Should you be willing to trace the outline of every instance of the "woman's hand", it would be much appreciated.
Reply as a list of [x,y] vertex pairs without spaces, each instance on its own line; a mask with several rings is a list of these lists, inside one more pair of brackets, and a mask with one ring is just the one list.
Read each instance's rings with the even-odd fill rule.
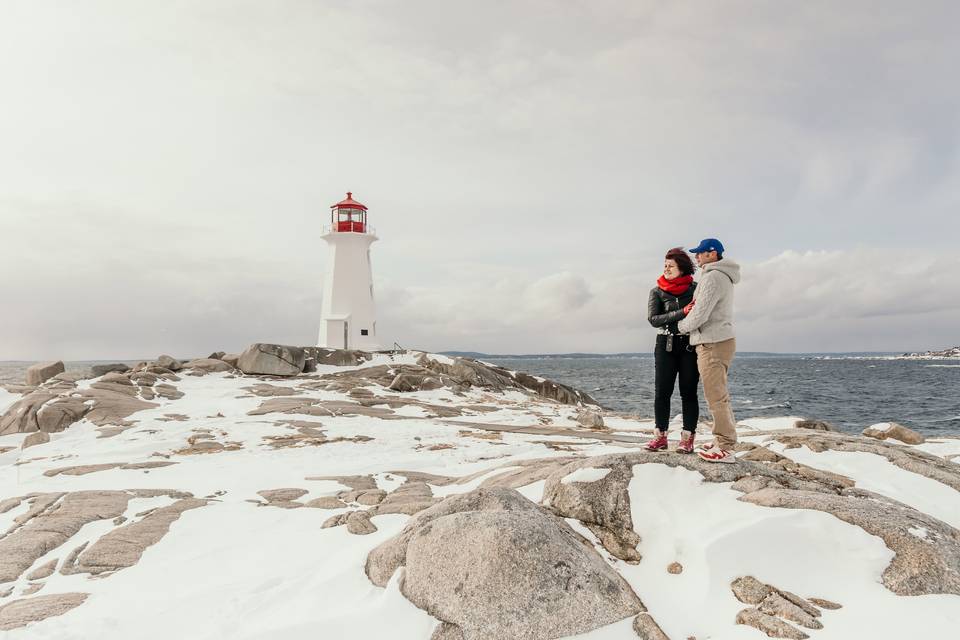
[[694,300],[684,307],[683,310],[684,316],[685,316],[689,315],[693,308],[695,304],[695,300]]

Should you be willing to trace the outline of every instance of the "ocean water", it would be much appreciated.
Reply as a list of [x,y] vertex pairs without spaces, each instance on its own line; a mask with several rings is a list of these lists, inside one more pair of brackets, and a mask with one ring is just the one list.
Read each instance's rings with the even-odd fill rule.
[[[858,432],[874,423],[892,421],[901,423],[927,435],[960,435],[960,360],[925,361],[870,358],[856,355],[848,356],[738,354],[731,369],[730,388],[736,418],[795,416],[824,420],[847,432]],[[564,383],[587,392],[605,407],[649,417],[653,416],[654,370],[653,355],[582,357],[537,356],[483,356],[483,360]],[[0,383],[22,383],[27,368],[32,362],[0,362]],[[117,361],[65,362],[67,371],[87,371],[91,365]],[[672,416],[680,412],[678,390],[673,397]],[[708,418],[706,404],[701,395],[701,415]]]
[[[859,432],[866,427],[881,422],[898,422],[927,435],[960,434],[960,360],[925,361],[884,359],[846,356],[739,354],[730,369],[729,388],[736,418],[795,416],[824,420],[847,432]],[[603,406],[648,417],[653,417],[654,361],[651,355],[596,357],[484,357],[487,361],[558,381],[588,392]],[[679,391],[675,391],[671,415],[680,413]],[[701,388],[701,415],[709,418]]]

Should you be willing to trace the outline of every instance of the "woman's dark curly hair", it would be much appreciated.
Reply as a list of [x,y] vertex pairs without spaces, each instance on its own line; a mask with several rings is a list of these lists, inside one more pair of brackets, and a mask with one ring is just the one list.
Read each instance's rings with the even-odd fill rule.
[[695,270],[692,260],[684,249],[680,247],[676,247],[671,249],[666,253],[665,258],[675,261],[682,275],[692,275]]

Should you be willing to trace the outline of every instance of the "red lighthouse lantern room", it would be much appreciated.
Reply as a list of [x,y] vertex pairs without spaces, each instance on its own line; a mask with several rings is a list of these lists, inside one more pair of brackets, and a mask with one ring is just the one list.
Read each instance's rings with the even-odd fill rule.
[[331,206],[331,228],[337,232],[346,232],[367,233],[367,207],[352,198],[352,192],[347,192],[347,198]]

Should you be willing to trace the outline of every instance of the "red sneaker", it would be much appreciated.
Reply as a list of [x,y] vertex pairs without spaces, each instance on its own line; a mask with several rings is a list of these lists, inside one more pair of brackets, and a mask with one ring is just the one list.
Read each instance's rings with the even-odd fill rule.
[[647,443],[645,449],[652,452],[666,450],[668,449],[668,440],[665,432],[661,432],[654,439]]
[[703,451],[698,451],[698,456],[702,459],[709,462],[724,463],[732,464],[737,462],[734,452],[714,446]]
[[687,454],[693,454],[695,435],[687,431],[683,431],[680,442],[676,449],[678,453]]

